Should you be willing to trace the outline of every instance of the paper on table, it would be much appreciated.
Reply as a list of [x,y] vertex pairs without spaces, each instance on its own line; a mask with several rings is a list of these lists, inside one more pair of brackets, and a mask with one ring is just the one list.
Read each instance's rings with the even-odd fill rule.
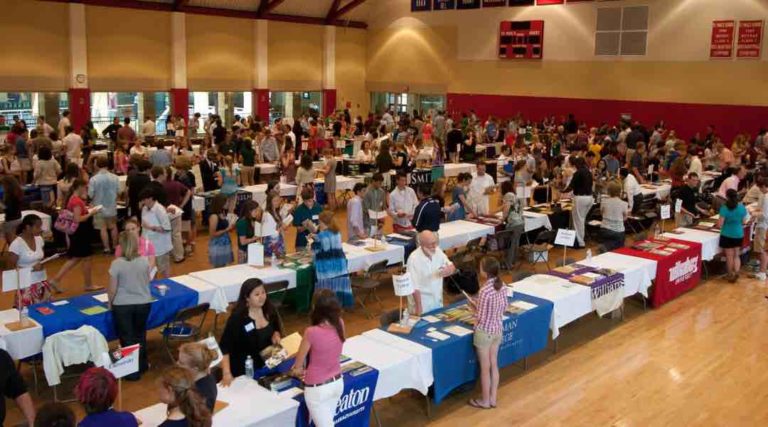
[[432,338],[437,339],[441,341],[446,340],[450,338],[450,335],[437,331],[431,331],[433,332],[428,332],[426,335]]
[[444,331],[460,337],[471,334],[474,332],[472,330],[459,325],[454,325],[447,327],[443,328]]
[[431,324],[431,323],[435,323],[440,321],[440,319],[432,315],[429,315],[421,317],[421,319]]
[[387,237],[396,238],[394,239],[403,240],[411,240],[412,238],[396,233],[392,233],[387,236]]
[[104,294],[93,295],[93,298],[97,300],[102,303],[108,303],[108,297],[107,293],[102,293]]
[[52,302],[50,303],[55,306],[60,306],[65,305],[69,303],[69,301],[65,300],[61,300]]
[[594,279],[599,279],[604,277],[599,274],[594,273],[590,272],[587,272],[580,275],[585,276]]
[[94,315],[103,313],[109,311],[106,307],[100,305],[94,306],[84,309],[79,310],[84,314],[89,315]]
[[18,289],[27,289],[31,284],[31,278],[32,268],[18,268],[20,269],[6,270],[2,272],[2,292],[14,292]]

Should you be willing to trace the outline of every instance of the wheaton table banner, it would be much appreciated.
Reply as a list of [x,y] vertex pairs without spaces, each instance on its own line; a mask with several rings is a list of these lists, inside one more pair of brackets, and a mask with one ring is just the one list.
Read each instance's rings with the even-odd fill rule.
[[750,58],[759,59],[761,56],[761,49],[764,20],[743,20],[739,22],[737,45],[737,49],[736,54],[737,58]]
[[710,58],[717,58],[721,59],[726,58],[732,58],[733,54],[733,49],[735,25],[735,20],[718,20],[713,22],[712,27],[710,53]]
[[700,282],[702,261],[701,256],[701,244],[699,243],[675,239],[654,238],[635,243],[633,246],[618,249],[614,252],[626,255],[655,260],[657,261],[657,271],[651,299],[653,307],[658,307],[693,288]]

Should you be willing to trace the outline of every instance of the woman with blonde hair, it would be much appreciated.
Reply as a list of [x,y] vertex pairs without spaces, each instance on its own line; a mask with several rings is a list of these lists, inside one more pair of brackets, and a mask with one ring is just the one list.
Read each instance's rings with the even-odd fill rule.
[[183,344],[179,349],[178,364],[183,367],[188,369],[193,375],[197,392],[205,399],[205,403],[209,410],[213,411],[217,396],[217,391],[216,380],[210,373],[210,366],[213,361],[217,359],[219,353],[202,343],[197,342]]
[[625,242],[625,229],[624,224],[629,214],[629,204],[620,198],[622,190],[622,186],[620,182],[616,180],[612,180],[607,185],[608,197],[601,200],[600,208],[602,216],[601,229],[601,241],[607,252],[623,247]]
[[146,353],[146,341],[147,321],[151,307],[152,296],[150,291],[151,269],[148,258],[139,254],[139,241],[135,233],[128,231],[122,231],[119,237],[121,255],[112,262],[109,269],[110,279],[109,285],[107,290],[108,302],[112,311],[115,329],[121,345],[124,347],[140,343],[141,348],[139,364],[139,372],[125,378],[132,380],[139,380],[142,373],[148,369]]
[[197,391],[193,374],[186,368],[175,366],[164,370],[162,377],[158,380],[159,394],[159,399],[168,405],[167,418],[159,427],[210,427],[212,423],[211,411],[206,407],[204,399]]
[[317,280],[316,289],[329,289],[336,294],[343,306],[347,307],[355,305],[349,276],[347,260],[342,247],[342,237],[338,226],[334,218],[334,211],[326,210],[319,214],[319,230],[312,245],[314,263]]

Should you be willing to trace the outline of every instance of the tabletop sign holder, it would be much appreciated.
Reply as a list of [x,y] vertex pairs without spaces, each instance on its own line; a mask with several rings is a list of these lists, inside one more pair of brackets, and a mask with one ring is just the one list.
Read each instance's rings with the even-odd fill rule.
[[4,326],[12,332],[16,332],[34,327],[36,325],[28,318],[23,318],[22,314],[24,307],[21,290],[28,288],[31,284],[31,268],[17,268],[15,269],[3,271],[2,276],[3,285],[2,288],[3,292],[16,292],[18,301],[20,305],[18,308],[19,320],[7,323]]
[[554,243],[557,245],[563,245],[564,252],[563,253],[563,265],[565,265],[566,257],[567,247],[571,246],[572,248],[575,244],[576,236],[576,231],[574,230],[559,228]]
[[247,263],[251,266],[257,268],[265,268],[264,259],[264,246],[260,243],[250,243],[247,247]]
[[[660,215],[662,222],[661,228],[661,232],[663,233],[665,229],[665,220],[670,219],[671,217],[671,205],[669,204],[664,204],[660,206]],[[677,205],[676,208],[677,210]]]
[[102,353],[102,366],[113,374],[118,381],[118,409],[122,410],[122,378],[126,376],[130,375],[139,371],[139,355],[141,351],[140,344],[137,344],[126,347],[119,348],[113,353],[117,359],[113,362],[108,352]]
[[408,334],[412,331],[413,327],[417,322],[418,318],[411,317],[408,319],[403,319],[403,297],[411,296],[414,292],[414,289],[410,274],[407,272],[401,275],[393,275],[392,278],[395,295],[399,297],[399,321],[390,324],[387,330],[393,333]]
[[383,219],[387,216],[386,211],[376,211],[369,209],[368,211],[369,215],[369,219],[373,221],[372,225],[370,227],[371,238],[373,239],[373,246],[365,247],[365,250],[372,252],[380,252],[386,250],[386,245],[382,244],[377,237],[379,230],[378,224],[380,219]]

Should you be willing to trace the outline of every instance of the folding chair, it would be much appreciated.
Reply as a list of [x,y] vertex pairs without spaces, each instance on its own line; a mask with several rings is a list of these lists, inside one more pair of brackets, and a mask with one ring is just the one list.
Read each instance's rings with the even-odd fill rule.
[[[204,322],[210,307],[209,303],[204,303],[199,305],[179,310],[172,321],[167,324],[162,331],[164,345],[168,355],[172,362],[176,362],[170,347],[170,341],[195,341],[199,340]],[[190,322],[193,318],[200,316],[200,320],[198,324]]]
[[548,270],[551,270],[548,258],[548,252],[554,248],[553,243],[556,236],[556,231],[552,230],[549,230],[539,233],[534,242],[528,249],[529,253],[529,261],[535,269],[537,262],[545,262]]
[[380,276],[384,274],[388,271],[388,260],[383,260],[372,265],[364,272],[362,276],[351,277],[351,285],[356,293],[361,292],[365,295],[356,295],[358,302],[366,314],[366,317],[370,318],[372,317],[365,303],[371,298],[376,299],[381,309],[381,301],[377,295],[375,290],[381,285]]

